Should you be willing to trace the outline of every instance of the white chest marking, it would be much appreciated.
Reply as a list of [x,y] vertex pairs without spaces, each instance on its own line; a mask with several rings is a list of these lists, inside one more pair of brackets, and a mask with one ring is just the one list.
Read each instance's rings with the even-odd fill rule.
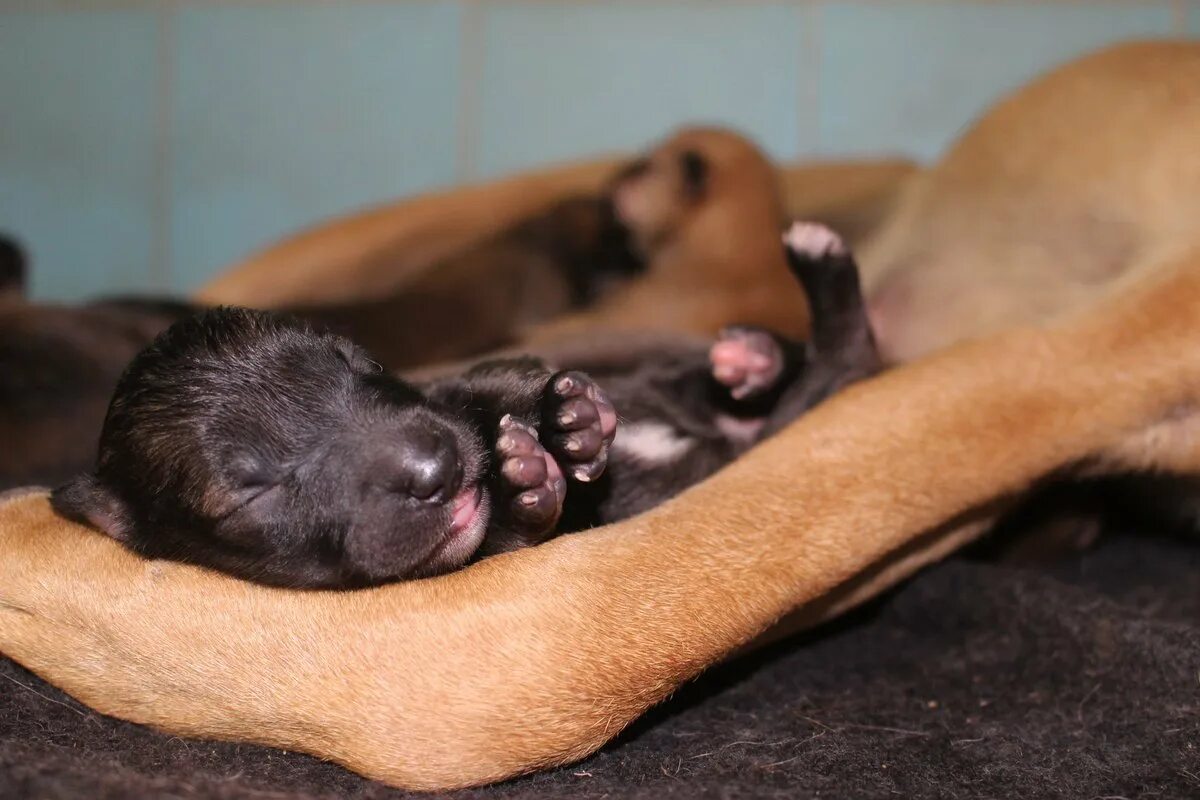
[[616,450],[649,466],[667,465],[676,462],[686,454],[696,444],[693,439],[679,435],[673,428],[666,424],[650,422],[621,425],[618,430],[612,446]]

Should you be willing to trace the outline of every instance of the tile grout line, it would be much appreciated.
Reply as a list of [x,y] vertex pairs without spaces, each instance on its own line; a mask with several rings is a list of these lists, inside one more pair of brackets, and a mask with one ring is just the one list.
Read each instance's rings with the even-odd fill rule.
[[478,169],[479,123],[481,118],[481,96],[478,88],[482,85],[484,62],[484,39],[483,30],[486,11],[478,0],[462,0],[462,12],[459,23],[459,46],[456,127],[455,179],[459,183],[475,180]]
[[815,3],[807,3],[800,13],[802,26],[800,38],[801,55],[797,63],[801,73],[799,80],[798,136],[800,146],[797,158],[810,158],[821,151],[820,131],[821,103],[821,71],[823,36],[821,6]]
[[151,274],[154,290],[159,292],[174,291],[172,284],[173,269],[170,264],[171,228],[171,169],[174,97],[173,92],[176,0],[163,0],[156,14],[157,45],[156,49],[155,118],[155,147],[153,177],[153,234],[151,248]]

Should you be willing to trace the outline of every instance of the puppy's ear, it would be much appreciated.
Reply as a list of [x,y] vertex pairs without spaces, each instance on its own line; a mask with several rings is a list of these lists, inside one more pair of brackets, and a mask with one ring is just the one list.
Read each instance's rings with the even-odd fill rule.
[[699,200],[703,198],[708,188],[709,172],[709,162],[702,154],[693,150],[685,150],[680,155],[680,166],[685,195],[690,199]]
[[93,473],[85,473],[56,489],[51,494],[51,504],[55,511],[69,519],[87,524],[122,542],[128,541],[131,534],[131,528],[124,504],[113,492],[102,484]]

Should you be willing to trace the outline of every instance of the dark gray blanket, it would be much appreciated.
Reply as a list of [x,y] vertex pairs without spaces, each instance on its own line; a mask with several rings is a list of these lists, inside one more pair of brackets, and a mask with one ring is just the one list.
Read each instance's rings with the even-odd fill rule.
[[[1200,548],[1185,543],[1131,536],[1109,539],[1093,551],[1051,566],[1024,568],[958,559],[928,571],[891,596],[822,631],[708,673],[599,754],[575,766],[455,796],[485,798],[850,797],[1036,797],[1041,798],[1200,797]],[[404,796],[312,758],[254,747],[183,740],[96,715],[8,661],[0,661],[0,797],[375,798]]]

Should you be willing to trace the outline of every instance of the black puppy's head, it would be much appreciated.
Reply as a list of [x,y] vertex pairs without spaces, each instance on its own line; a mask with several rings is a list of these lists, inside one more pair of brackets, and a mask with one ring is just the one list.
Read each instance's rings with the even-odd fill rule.
[[148,556],[198,563],[266,583],[307,587],[347,587],[442,572],[463,565],[481,544],[487,522],[487,503],[480,483],[486,455],[478,435],[453,415],[431,406],[416,389],[385,373],[349,340],[309,329],[265,312],[223,308],[176,323],[134,359],[119,382],[102,431],[97,468],[55,491],[52,500],[58,512],[91,524]]

